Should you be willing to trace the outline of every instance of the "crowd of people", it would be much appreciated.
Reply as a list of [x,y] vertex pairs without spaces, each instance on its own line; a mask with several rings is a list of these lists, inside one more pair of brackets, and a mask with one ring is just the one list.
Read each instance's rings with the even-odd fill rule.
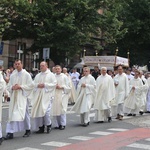
[[[29,137],[31,133],[31,128],[30,119],[32,118],[34,123],[32,130],[35,130],[37,134],[45,132],[49,134],[52,129],[52,125],[51,116],[53,116],[53,129],[64,130],[66,126],[66,116],[67,108],[69,103],[74,104],[70,110],[80,114],[80,122],[83,127],[87,127],[90,123],[90,119],[89,115],[92,107],[95,111],[94,121],[98,123],[111,122],[112,120],[112,116],[115,116],[115,119],[122,120],[124,115],[131,116],[135,116],[138,114],[143,115],[143,113],[150,113],[150,73],[148,72],[145,74],[141,71],[135,68],[124,70],[123,66],[119,65],[115,71],[107,70],[106,66],[99,69],[96,65],[93,71],[85,65],[81,74],[75,69],[68,73],[67,68],[63,68],[59,65],[54,66],[50,72],[47,63],[43,61],[40,64],[40,71],[33,78],[33,74],[31,72],[27,72],[23,67],[21,60],[16,60],[14,63],[14,67],[7,69],[4,73],[2,65],[0,68],[0,146],[3,140],[13,139],[15,132],[25,131],[24,137]],[[2,134],[1,120],[2,112],[2,101],[5,102],[10,101],[9,104],[8,121],[6,127],[6,135],[3,139]],[[29,114],[29,105],[32,105],[31,114]]]

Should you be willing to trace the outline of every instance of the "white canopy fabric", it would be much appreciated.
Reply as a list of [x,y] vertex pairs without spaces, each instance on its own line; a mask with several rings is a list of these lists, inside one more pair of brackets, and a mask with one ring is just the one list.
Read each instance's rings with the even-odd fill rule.
[[99,68],[100,70],[101,68],[102,67],[107,67],[108,70],[113,70],[114,68],[114,66],[121,65],[126,66],[124,67],[129,67],[129,60],[126,58],[121,57],[117,56],[86,56],[83,58],[81,58],[82,61],[74,66],[74,68],[81,68],[85,65],[89,66],[92,70],[94,67],[94,66],[98,66]]

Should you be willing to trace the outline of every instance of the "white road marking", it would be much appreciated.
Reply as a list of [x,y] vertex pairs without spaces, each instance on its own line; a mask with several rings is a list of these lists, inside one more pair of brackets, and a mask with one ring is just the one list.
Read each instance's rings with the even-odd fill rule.
[[118,128],[111,128],[106,130],[115,131],[128,131],[128,129]]
[[18,150],[42,150],[40,149],[33,148],[27,147],[23,147],[25,148],[15,149]]
[[144,140],[149,141],[150,141],[150,138]]
[[73,137],[68,138],[71,139],[84,141],[89,140],[95,138],[93,137],[81,136],[75,136]]
[[134,144],[127,145],[127,147],[137,148],[140,149],[145,150],[143,149],[150,150],[150,145],[142,144],[136,143],[132,143]]
[[72,144],[70,143],[66,143],[62,142],[50,141],[52,142],[43,143],[40,145],[53,146],[57,147],[61,147]]
[[110,132],[106,132],[98,131],[94,131],[96,132],[92,132],[88,134],[101,135],[109,135],[114,133]]

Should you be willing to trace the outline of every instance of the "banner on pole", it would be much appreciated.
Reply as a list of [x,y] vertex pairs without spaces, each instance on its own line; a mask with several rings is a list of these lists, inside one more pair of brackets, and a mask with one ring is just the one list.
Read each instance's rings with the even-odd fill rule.
[[43,48],[43,59],[45,60],[50,58],[50,48]]
[[3,52],[4,42],[1,42],[0,45],[0,54],[1,56]]

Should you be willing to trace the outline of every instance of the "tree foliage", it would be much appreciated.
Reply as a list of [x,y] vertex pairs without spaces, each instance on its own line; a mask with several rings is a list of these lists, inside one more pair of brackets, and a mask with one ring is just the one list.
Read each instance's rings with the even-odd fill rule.
[[[150,4],[149,0],[121,0],[123,1],[117,0],[33,0],[31,4],[28,0],[1,0],[0,3],[1,12],[0,19],[1,22],[0,27],[0,33],[3,37],[3,40],[9,40],[19,38],[29,38],[34,39],[34,43],[30,49],[30,50],[35,51],[40,50],[41,52],[44,47],[51,47],[51,58],[54,62],[58,64],[64,61],[66,56],[70,58],[83,49],[81,47],[88,43],[92,45],[97,50],[101,50],[105,48],[100,45],[100,39],[105,41],[105,46],[114,49],[118,46],[119,48],[119,54],[126,57],[126,53],[129,48],[132,58],[132,62],[142,63],[146,62],[149,58],[149,54],[148,52],[149,48],[150,32]],[[146,61],[139,62],[140,57]],[[99,39],[99,40],[95,40],[94,36]],[[147,53],[145,56],[144,52]]]
[[126,28],[127,30],[126,34],[120,39],[118,40],[116,46],[118,46],[120,50],[119,49],[119,54],[124,55],[122,56],[127,56],[127,52],[129,49],[130,53],[130,56],[131,64],[135,64],[142,65],[147,64],[150,59],[150,1],[148,0],[127,0],[129,1],[124,0],[123,6],[124,8],[122,12],[121,10],[118,14],[118,19],[123,21],[123,24],[121,28]]
[[[122,21],[117,20],[116,8],[116,2],[109,0],[62,0],[36,0],[30,3],[26,0],[1,0],[0,5],[2,9],[2,13],[1,20],[7,19],[10,24],[7,28],[3,33],[3,39],[28,38],[34,39],[34,44],[31,49],[38,50],[36,49],[41,49],[44,47],[51,47],[51,56],[53,60],[57,63],[59,63],[67,56],[71,57],[75,54],[81,51],[81,46],[87,43],[94,45],[96,49],[100,50],[102,48],[99,41],[95,41],[92,37],[97,37],[105,39],[105,43],[113,43],[124,34],[124,28],[121,32]],[[99,9],[103,9],[103,14],[99,14],[98,11]],[[113,12],[110,11],[113,10]]]

